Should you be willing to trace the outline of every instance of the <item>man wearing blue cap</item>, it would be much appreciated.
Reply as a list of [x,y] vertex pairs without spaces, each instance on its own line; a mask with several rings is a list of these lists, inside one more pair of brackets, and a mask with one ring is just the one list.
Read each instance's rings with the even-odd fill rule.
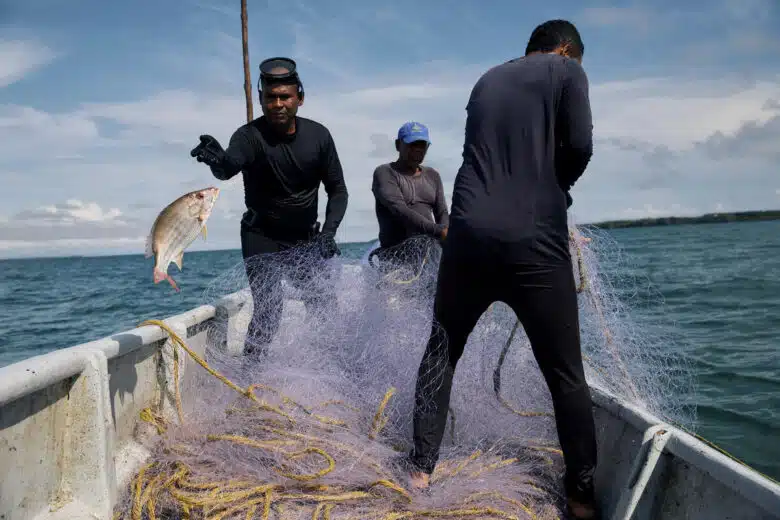
[[412,121],[400,127],[395,144],[399,155],[396,161],[378,166],[374,171],[372,188],[375,198],[375,209],[379,227],[380,249],[373,253],[382,261],[394,256],[392,263],[404,263],[400,256],[405,255],[410,261],[415,255],[403,250],[413,248],[412,238],[421,236],[441,240],[446,239],[449,223],[449,217],[441,178],[436,169],[421,165],[431,143],[428,128],[421,123]]

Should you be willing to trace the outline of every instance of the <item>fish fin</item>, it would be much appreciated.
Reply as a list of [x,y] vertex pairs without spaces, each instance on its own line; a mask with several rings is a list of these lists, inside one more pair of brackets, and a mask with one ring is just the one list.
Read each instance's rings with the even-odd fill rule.
[[154,279],[154,283],[156,284],[166,279],[173,288],[177,292],[181,292],[177,285],[175,281],[168,273],[161,270],[157,268],[154,268],[153,275]]
[[150,258],[155,255],[153,246],[154,242],[154,234],[152,230],[148,236],[146,240],[145,247],[145,258]]
[[201,233],[203,237],[204,240],[208,239],[207,238],[207,228],[205,224],[204,225],[202,228]]
[[153,271],[153,278],[154,284],[156,284],[166,279],[167,275],[167,273],[155,267]]
[[175,263],[180,271],[182,270],[183,260],[183,256],[184,252],[182,251],[173,259],[173,263]]

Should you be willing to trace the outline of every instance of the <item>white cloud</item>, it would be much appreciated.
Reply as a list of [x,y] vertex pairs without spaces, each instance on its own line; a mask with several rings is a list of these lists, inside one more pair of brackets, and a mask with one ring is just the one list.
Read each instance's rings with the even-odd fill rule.
[[97,122],[79,113],[58,114],[45,112],[31,107],[11,105],[0,105],[0,140],[10,144],[2,146],[4,157],[0,158],[0,163],[16,161],[23,164],[31,160],[39,161],[42,154],[54,158],[58,156],[78,156],[82,150],[101,144]]
[[39,224],[50,226],[70,226],[82,223],[97,223],[121,225],[125,223],[121,218],[122,212],[115,207],[105,211],[95,202],[85,203],[79,200],[69,199],[64,204],[45,206],[32,210],[22,212],[14,216],[12,220],[27,224]]
[[13,242],[20,241],[30,241],[37,242],[66,239],[71,240],[113,238],[137,234],[138,228],[135,219],[127,217],[117,208],[104,209],[94,202],[85,203],[79,200],[68,200],[64,203],[44,206],[33,209],[21,211],[9,218],[4,218],[0,223],[0,240]]
[[774,158],[775,162],[780,161],[780,110],[778,114],[768,119],[762,118],[757,120],[747,121],[734,131],[730,132],[717,131],[701,142],[697,143],[697,147],[714,159],[728,159],[736,157],[761,157]]
[[[145,242],[159,208],[146,208],[154,211],[150,220],[125,215],[119,208],[104,208],[94,202],[85,202],[78,200],[68,200],[63,203],[44,206],[20,212],[10,217],[0,217],[0,255],[8,257],[66,255],[112,253],[143,253]],[[192,245],[191,250],[231,248],[231,244],[218,240],[198,241]],[[222,234],[226,235],[226,229],[222,229]]]
[[114,141],[115,145],[126,145],[137,146],[163,144],[197,144],[197,134],[193,143],[193,132],[201,128],[220,135],[228,134],[237,127],[235,115],[243,113],[244,103],[240,98],[231,98],[211,97],[206,94],[183,90],[162,91],[154,96],[140,101],[125,103],[86,104],[75,113],[74,117],[88,121],[103,120],[118,126],[118,134]]
[[[49,113],[32,107],[0,106],[0,177],[7,193],[6,220],[0,223],[0,248],[7,254],[26,250],[45,239],[69,241],[73,248],[123,250],[135,247],[142,254],[143,240],[159,210],[186,191],[216,184],[223,189],[209,224],[209,242],[196,244],[194,248],[239,247],[238,222],[244,209],[241,176],[225,184],[213,178],[205,165],[195,162],[188,154],[202,133],[212,134],[225,146],[232,132],[245,121],[244,99],[233,81],[225,90],[201,88],[164,90],[145,99],[85,104],[63,113]],[[776,204],[776,149],[771,143],[780,141],[780,129],[777,124],[780,76],[753,83],[742,78],[724,76],[715,81],[662,77],[591,84],[596,150],[591,166],[573,192],[575,217],[580,221],[722,211],[767,207]],[[299,115],[320,121],[330,128],[337,144],[350,192],[349,208],[338,238],[345,241],[368,240],[376,236],[373,198],[370,191],[372,171],[378,163],[392,160],[395,153],[392,142],[399,125],[412,118],[430,124],[434,144],[427,161],[442,173],[449,202],[453,179],[460,164],[466,103],[472,85],[486,66],[438,62],[427,67],[425,76],[388,70],[379,77],[353,76],[360,85],[347,88],[307,87],[307,100]],[[51,204],[67,199],[95,201],[91,203]],[[319,206],[322,219],[326,198],[323,190]],[[57,222],[47,229],[41,222]],[[255,116],[261,109],[254,101]]]
[[0,88],[5,87],[20,80],[29,73],[48,63],[55,58],[55,53],[47,47],[35,41],[13,40],[6,40],[0,39]]
[[674,78],[659,78],[594,85],[592,91],[594,115],[594,132],[601,138],[628,138],[668,147],[674,150],[686,150],[715,133],[733,134],[748,122],[766,123],[775,113],[766,103],[780,94],[780,75],[770,80],[753,82],[743,81],[738,78],[722,78],[718,80],[681,80]]

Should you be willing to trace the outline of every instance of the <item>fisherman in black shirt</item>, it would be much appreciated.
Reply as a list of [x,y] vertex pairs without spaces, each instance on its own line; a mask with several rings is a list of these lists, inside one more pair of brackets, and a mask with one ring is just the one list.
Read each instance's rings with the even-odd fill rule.
[[584,172],[592,154],[592,124],[587,77],[580,64],[584,48],[577,30],[569,21],[552,20],[534,29],[524,56],[490,69],[476,82],[468,103],[462,165],[455,179],[449,230],[439,270],[431,336],[420,366],[416,391],[412,485],[424,489],[437,462],[446,422],[455,367],[478,320],[492,302],[503,301],[513,309],[524,328],[552,397],[558,434],[567,469],[564,481],[570,511],[576,519],[596,518],[593,479],[596,462],[596,441],[591,399],[583,368],[580,344],[577,295],[570,254],[567,220],[568,191]]
[[[335,292],[329,283],[326,287],[312,286],[312,282],[324,276],[324,261],[340,253],[335,240],[335,234],[346,212],[348,194],[335,144],[328,129],[318,122],[297,116],[298,108],[303,105],[304,91],[293,60],[285,58],[271,58],[260,64],[259,92],[263,115],[238,128],[231,137],[227,150],[223,150],[215,138],[205,135],[200,137],[201,142],[190,154],[209,165],[214,176],[225,181],[242,172],[247,210],[241,222],[242,253],[254,300],[254,314],[250,324],[244,349],[247,354],[258,348],[262,353],[275,334],[280,323],[283,304],[280,282],[283,271],[302,292],[307,307],[314,305],[321,309],[335,304]],[[321,258],[315,261],[303,260],[302,265],[285,265],[271,254],[294,249],[302,251],[306,245],[314,247]],[[317,220],[319,187],[322,182],[328,196],[324,223],[320,232]]]

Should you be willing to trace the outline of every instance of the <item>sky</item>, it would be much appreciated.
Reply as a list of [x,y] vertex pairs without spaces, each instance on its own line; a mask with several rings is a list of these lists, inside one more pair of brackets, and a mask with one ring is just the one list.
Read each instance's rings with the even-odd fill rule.
[[[595,141],[593,160],[572,192],[574,203],[570,211],[575,222],[728,211],[780,208],[780,4],[775,0],[720,0],[600,2],[581,1],[532,2],[457,0],[375,2],[249,1],[249,51],[253,86],[257,80],[259,61],[270,56],[289,56],[296,60],[308,95],[298,114],[326,124],[334,137],[350,194],[349,207],[336,238],[341,242],[373,240],[378,234],[370,183],[375,166],[395,159],[394,136],[405,120],[418,120],[429,126],[433,143],[425,162],[441,172],[449,205],[454,177],[460,165],[466,102],[473,84],[488,68],[522,55],[533,27],[551,18],[566,18],[577,25],[585,44],[584,68],[589,77]],[[201,134],[211,134],[226,146],[233,131],[246,122],[239,0],[140,0],[133,2],[103,2],[95,0],[0,0],[0,257],[140,253],[158,211],[184,193],[214,185],[223,189],[208,224],[208,239],[197,239],[190,250],[238,248],[240,214],[245,210],[241,175],[223,183],[188,155]],[[262,113],[253,87],[254,117]],[[321,189],[320,214],[324,219],[326,196]]]

